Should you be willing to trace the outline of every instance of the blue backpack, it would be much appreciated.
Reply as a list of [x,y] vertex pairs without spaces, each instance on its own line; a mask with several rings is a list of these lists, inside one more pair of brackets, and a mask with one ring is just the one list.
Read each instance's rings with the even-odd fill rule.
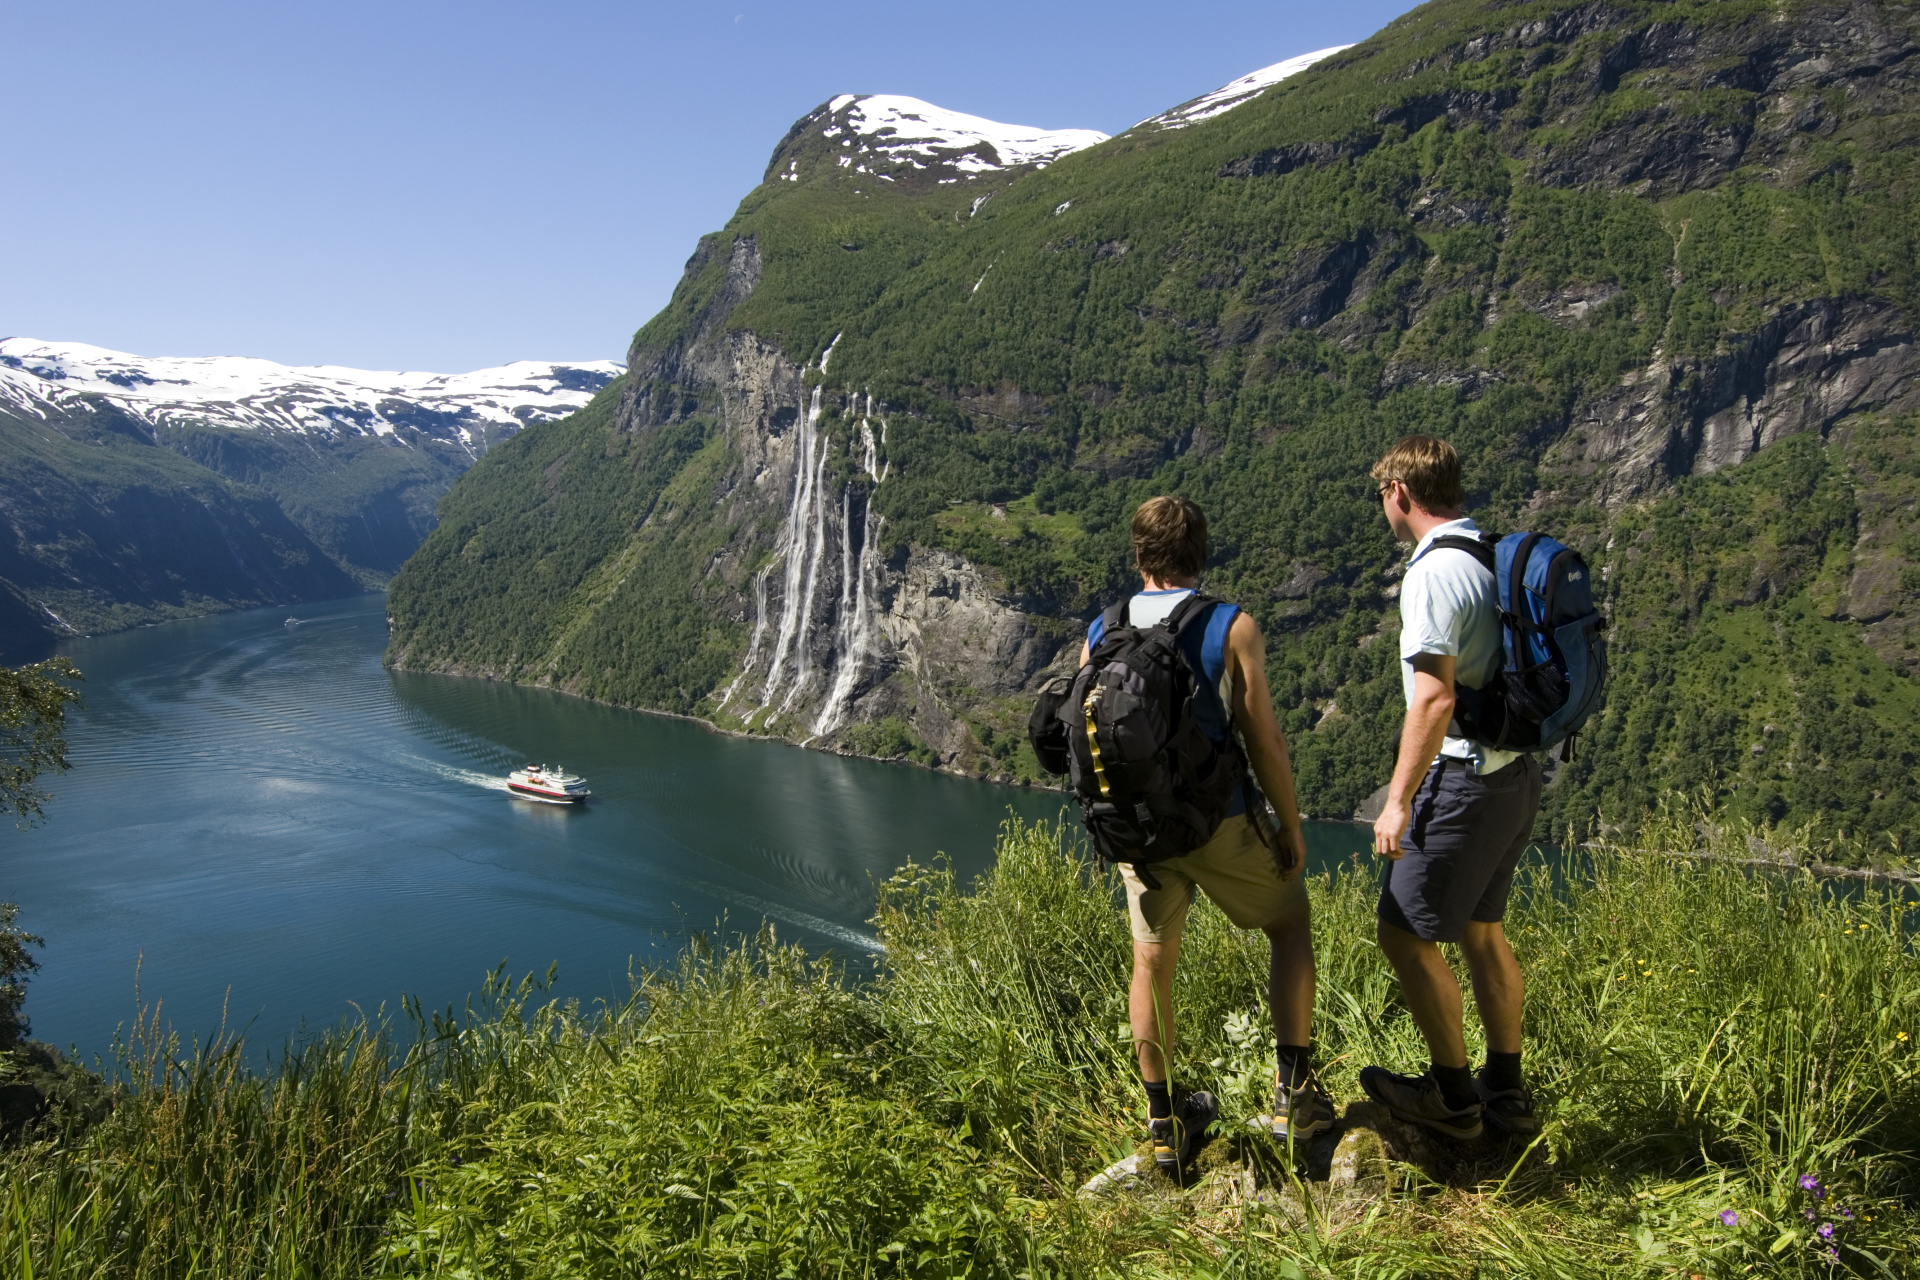
[[1606,644],[1601,634],[1607,622],[1595,607],[1589,568],[1578,552],[1541,533],[1518,532],[1501,536],[1485,532],[1478,538],[1454,534],[1434,539],[1429,548],[1450,547],[1471,553],[1494,574],[1503,635],[1503,664],[1480,690],[1456,686],[1456,717],[1463,735],[1490,748],[1542,752],[1563,744],[1562,760],[1572,759],[1574,736],[1598,707],[1607,671]]

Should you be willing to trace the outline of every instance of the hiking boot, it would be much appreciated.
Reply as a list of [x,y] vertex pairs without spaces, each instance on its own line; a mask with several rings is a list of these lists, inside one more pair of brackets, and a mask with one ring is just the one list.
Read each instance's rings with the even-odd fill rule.
[[1290,1088],[1276,1081],[1270,1131],[1275,1141],[1304,1143],[1330,1129],[1334,1120],[1334,1107],[1330,1098],[1319,1086],[1317,1081],[1310,1076],[1302,1085]]
[[1475,1092],[1482,1105],[1485,1118],[1511,1136],[1530,1138],[1540,1133],[1540,1124],[1536,1116],[1530,1091],[1523,1088],[1500,1090],[1492,1089],[1485,1084],[1482,1072],[1474,1075]]
[[1207,1091],[1197,1090],[1182,1095],[1174,1106],[1174,1116],[1149,1121],[1153,1158],[1162,1172],[1178,1181],[1182,1170],[1188,1166],[1207,1142],[1209,1129],[1217,1117],[1218,1105],[1214,1096]]
[[1459,1110],[1446,1106],[1438,1081],[1429,1073],[1411,1076],[1394,1073],[1378,1066],[1368,1066],[1359,1073],[1360,1084],[1369,1097],[1387,1108],[1399,1120],[1422,1125],[1453,1138],[1465,1140],[1479,1137],[1483,1130],[1481,1104],[1477,1102]]

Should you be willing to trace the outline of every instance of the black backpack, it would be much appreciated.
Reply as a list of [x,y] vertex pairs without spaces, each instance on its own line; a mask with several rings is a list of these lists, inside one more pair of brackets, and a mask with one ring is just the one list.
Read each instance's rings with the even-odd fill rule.
[[1547,750],[1561,744],[1563,761],[1572,759],[1574,736],[1598,707],[1607,672],[1606,624],[1593,599],[1591,572],[1578,552],[1541,533],[1518,532],[1505,535],[1448,535],[1434,539],[1428,551],[1446,546],[1469,552],[1494,574],[1503,641],[1501,665],[1480,690],[1458,686],[1455,718],[1464,736],[1492,748],[1523,751]]
[[1105,860],[1142,866],[1192,852],[1211,839],[1249,773],[1237,742],[1217,744],[1205,733],[1194,712],[1194,699],[1203,682],[1179,644],[1181,633],[1219,600],[1196,593],[1183,600],[1161,624],[1139,629],[1126,623],[1127,600],[1113,606],[1103,614],[1104,633],[1075,677],[1057,677],[1042,690],[1029,722],[1029,738],[1043,769],[1067,774],[1096,852]]

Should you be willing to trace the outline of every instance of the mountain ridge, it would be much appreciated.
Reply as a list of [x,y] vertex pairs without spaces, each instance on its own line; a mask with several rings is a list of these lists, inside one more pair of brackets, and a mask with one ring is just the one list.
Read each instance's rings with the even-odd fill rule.
[[345,595],[383,583],[418,545],[432,524],[432,504],[458,474],[501,437],[582,406],[620,371],[613,362],[525,362],[459,375],[291,367],[240,357],[148,358],[82,344],[13,338],[0,341],[0,451],[9,479],[0,496],[0,656],[11,662],[44,655],[59,638],[224,609]]
[[[1910,4],[1434,1],[1229,110],[1181,129],[1134,130],[1048,163],[907,190],[825,163],[749,192],[725,230],[700,242],[672,302],[635,334],[625,379],[591,410],[516,438],[448,492],[439,528],[392,584],[394,665],[527,681],[861,754],[914,758],[980,776],[1034,777],[1019,731],[1033,685],[1071,658],[1083,619],[1127,587],[1125,517],[1141,496],[1176,489],[1203,502],[1216,534],[1208,587],[1247,606],[1269,637],[1269,677],[1312,813],[1351,814],[1386,776],[1398,714],[1394,600],[1402,559],[1367,501],[1366,466],[1398,434],[1432,430],[1462,448],[1477,514],[1500,527],[1547,526],[1586,551],[1606,580],[1619,662],[1609,705],[1549,791],[1549,822],[1628,824],[1662,796],[1700,789],[1752,817],[1900,837],[1920,825],[1916,688],[1915,448],[1920,20]],[[505,567],[543,562],[551,576],[509,578]]]

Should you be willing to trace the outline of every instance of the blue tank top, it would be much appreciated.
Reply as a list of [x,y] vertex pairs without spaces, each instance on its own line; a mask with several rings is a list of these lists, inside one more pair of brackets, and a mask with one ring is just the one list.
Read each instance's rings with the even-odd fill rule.
[[[1210,739],[1221,746],[1231,741],[1232,731],[1226,656],[1227,637],[1239,607],[1230,603],[1220,602],[1209,606],[1206,618],[1189,623],[1178,642],[1194,669],[1205,675],[1194,700],[1195,718]],[[1149,625],[1165,620],[1192,589],[1137,592],[1129,601],[1128,618],[1132,626]],[[1089,651],[1098,645],[1105,632],[1104,615],[1094,617],[1086,635]],[[1245,789],[1237,789],[1227,817],[1245,813]]]

